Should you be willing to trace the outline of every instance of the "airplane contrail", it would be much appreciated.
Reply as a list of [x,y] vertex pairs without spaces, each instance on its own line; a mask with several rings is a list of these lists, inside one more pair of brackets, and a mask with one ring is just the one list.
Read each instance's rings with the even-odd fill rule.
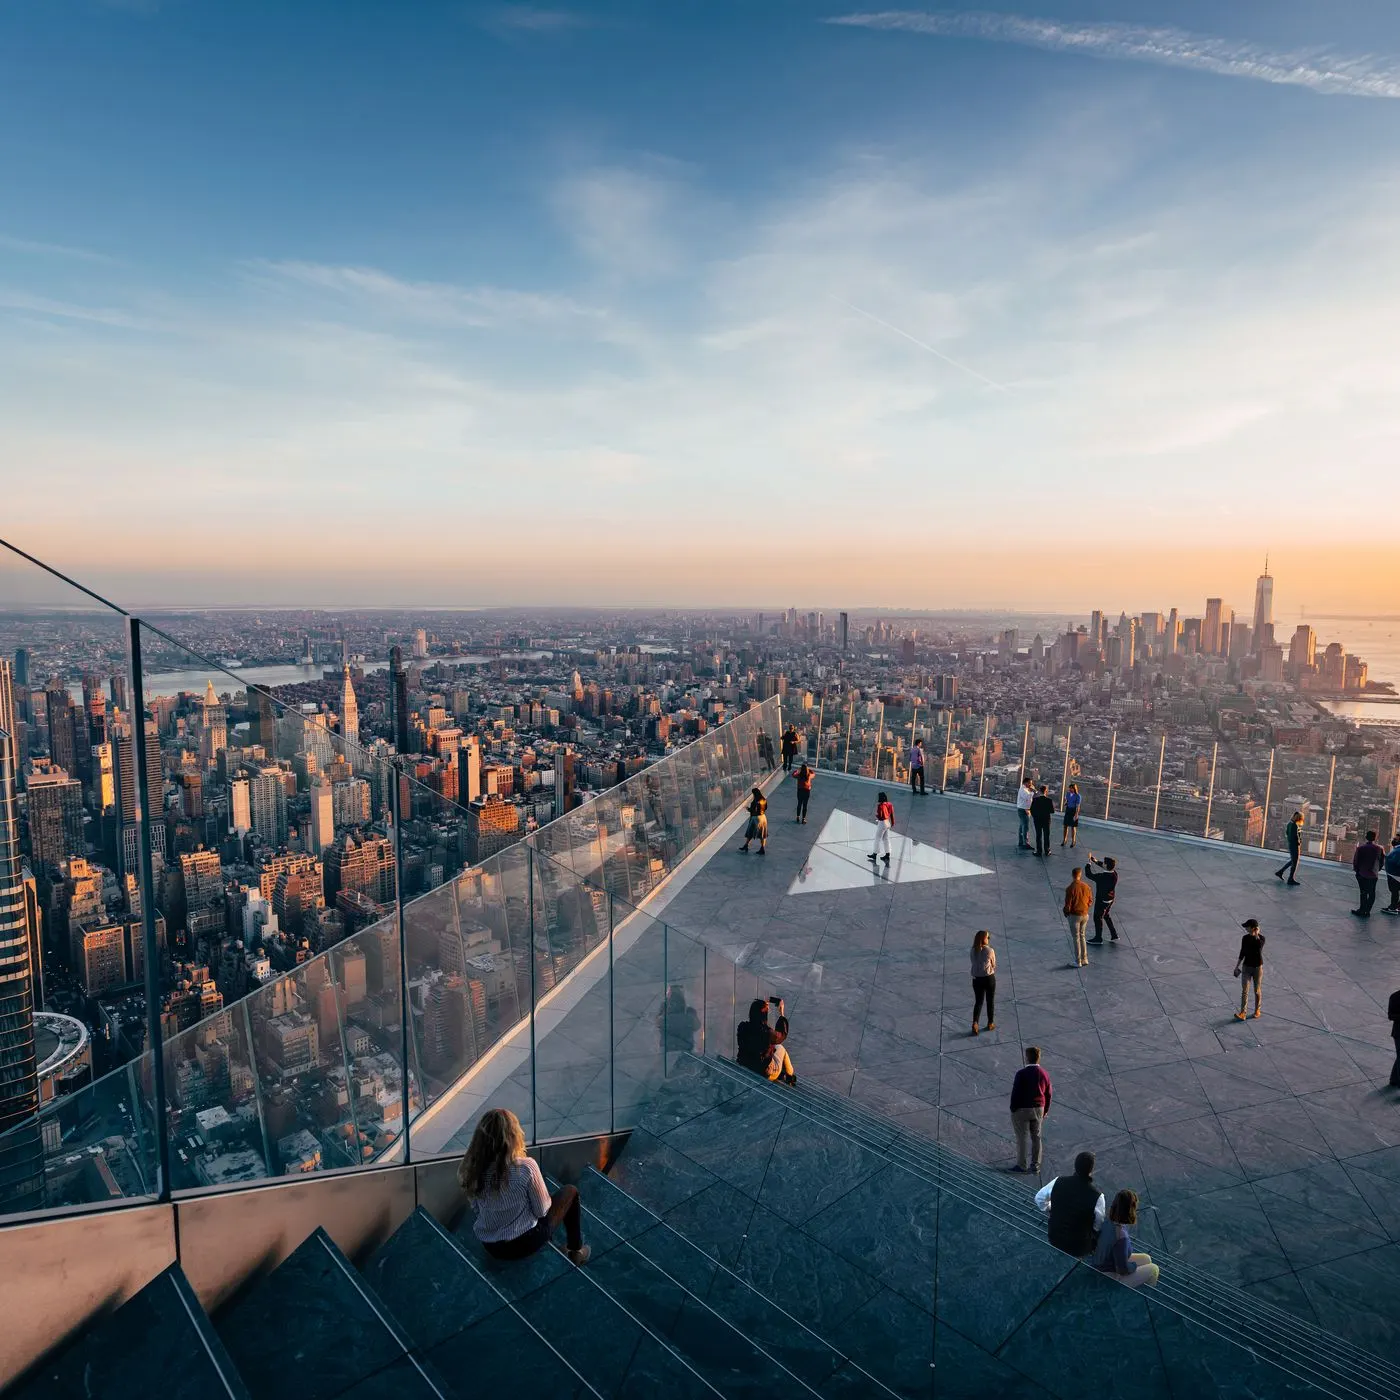
[[991,388],[1003,393],[1011,393],[1010,387],[986,376],[969,366],[962,363],[908,332],[873,313],[838,296],[828,293],[831,299],[847,309],[863,316],[891,332],[898,335],[951,366],[976,379]]

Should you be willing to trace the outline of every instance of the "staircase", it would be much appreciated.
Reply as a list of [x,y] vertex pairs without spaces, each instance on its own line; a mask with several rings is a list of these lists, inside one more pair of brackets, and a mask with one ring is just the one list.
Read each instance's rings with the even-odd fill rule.
[[1052,1249],[1024,1188],[818,1086],[774,1087],[725,1062],[682,1055],[607,1176],[589,1167],[578,1181],[591,1262],[579,1270],[554,1248],[510,1264],[486,1256],[463,1221],[454,1232],[420,1207],[357,1268],[319,1228],[273,1270],[252,1279],[210,1319],[176,1265],[49,1358],[10,1391],[19,1400],[147,1400],[378,1400],[399,1397],[691,1397],[1076,1397],[1093,1394],[1157,1397],[1396,1397],[1400,1375],[1392,1366],[1167,1257],[1158,1288],[1134,1292]]

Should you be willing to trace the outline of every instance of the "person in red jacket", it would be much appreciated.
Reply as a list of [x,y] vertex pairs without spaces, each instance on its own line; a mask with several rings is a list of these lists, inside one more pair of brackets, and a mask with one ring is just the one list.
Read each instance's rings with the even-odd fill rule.
[[[1025,1052],[1026,1063],[1015,1075],[1011,1092],[1010,1109],[1017,1147],[1017,1171],[1040,1173],[1042,1159],[1042,1125],[1051,1108],[1052,1088],[1050,1077],[1040,1066],[1040,1049],[1030,1045]],[[1027,1138],[1029,1138],[1031,1164],[1027,1165]]]
[[882,860],[887,866],[890,862],[890,835],[894,822],[894,809],[886,793],[881,791],[878,796],[876,811],[876,830],[874,850],[867,857],[872,863]]

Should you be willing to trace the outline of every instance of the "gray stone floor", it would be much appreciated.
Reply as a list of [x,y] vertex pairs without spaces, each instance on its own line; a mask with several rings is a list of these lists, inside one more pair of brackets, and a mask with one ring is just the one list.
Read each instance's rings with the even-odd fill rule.
[[[1015,814],[1003,806],[894,791],[898,831],[988,869],[988,874],[902,883],[855,869],[856,888],[789,894],[833,808],[869,818],[877,789],[867,781],[819,774],[807,827],[789,822],[790,785],[773,793],[768,857],[717,851],[664,911],[667,922],[740,960],[764,990],[788,990],[794,1029],[790,1047],[799,1070],[986,1164],[1009,1167],[1014,1157],[1006,1097],[1025,1045],[1038,1044],[1056,1092],[1047,1128],[1046,1177],[1069,1167],[1078,1149],[1093,1148],[1104,1187],[1137,1189],[1144,1207],[1138,1234],[1144,1247],[1182,1257],[1383,1355],[1400,1346],[1400,1091],[1385,1089],[1392,1056],[1384,1003],[1400,983],[1400,919],[1350,917],[1356,888],[1347,869],[1304,868],[1302,889],[1287,889],[1272,877],[1277,858],[1084,822],[1079,847],[1118,857],[1122,877],[1115,915],[1123,941],[1090,949],[1090,967],[1072,968],[1060,897],[1075,858],[1058,846],[1045,862],[1016,849]],[[1238,984],[1231,976],[1243,918],[1259,917],[1267,937],[1263,1019],[1236,1022]],[[981,927],[992,929],[998,957],[997,1031],[971,1037],[970,943]],[[729,1054],[734,1002],[719,1006],[710,969],[707,1049]]]

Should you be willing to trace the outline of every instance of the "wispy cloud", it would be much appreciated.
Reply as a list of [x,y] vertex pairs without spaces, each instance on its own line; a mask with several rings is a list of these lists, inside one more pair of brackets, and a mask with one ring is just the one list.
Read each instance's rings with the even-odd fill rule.
[[33,256],[59,258],[112,265],[118,260],[104,253],[49,241],[27,239],[0,234],[0,250]]
[[596,27],[596,21],[588,15],[571,11],[541,8],[527,5],[502,6],[487,18],[488,27],[503,30],[540,34],[554,34]]
[[1300,86],[1319,93],[1400,100],[1400,60],[1374,55],[1340,55],[1321,48],[1280,52],[1246,41],[1202,35],[1171,27],[1152,27],[1115,23],[1087,23],[981,12],[924,12],[894,10],[853,13],[824,20],[833,25],[982,40],[1113,59],[1152,63],[1271,83]]

